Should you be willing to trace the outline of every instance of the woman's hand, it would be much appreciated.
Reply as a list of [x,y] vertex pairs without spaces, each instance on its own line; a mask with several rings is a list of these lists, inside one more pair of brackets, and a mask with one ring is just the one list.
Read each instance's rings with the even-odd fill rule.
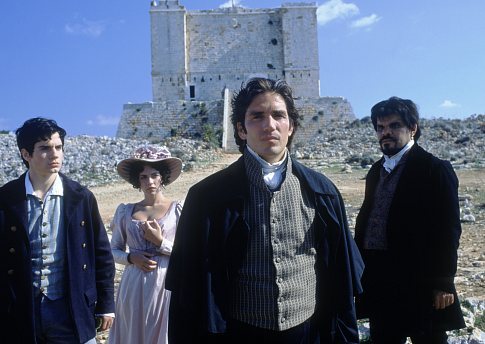
[[157,266],[157,262],[153,260],[149,259],[154,256],[154,254],[143,252],[135,252],[129,254],[129,258],[132,264],[133,264],[140,269],[145,272],[149,272],[155,270]]
[[160,247],[162,243],[163,239],[162,234],[162,230],[159,224],[156,220],[152,220],[152,221],[149,220],[144,222],[144,224],[142,228],[144,232],[144,237],[146,240],[151,242],[158,247]]

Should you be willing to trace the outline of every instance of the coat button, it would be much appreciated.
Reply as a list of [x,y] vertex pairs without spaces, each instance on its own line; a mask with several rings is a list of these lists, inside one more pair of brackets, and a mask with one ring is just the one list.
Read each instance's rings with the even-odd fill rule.
[[83,243],[82,246],[82,248],[86,248],[87,244],[86,246],[86,243]]
[[9,249],[9,252],[12,254],[16,253],[15,252],[15,250],[13,247]]
[[85,263],[82,267],[83,270],[87,270],[87,266]]
[[14,270],[12,269],[7,271],[8,275],[13,275],[14,274]]
[[17,230],[16,226],[11,226],[11,228],[10,228],[12,232],[15,232]]
[[86,225],[85,224],[85,222],[83,219],[80,224],[82,226]]

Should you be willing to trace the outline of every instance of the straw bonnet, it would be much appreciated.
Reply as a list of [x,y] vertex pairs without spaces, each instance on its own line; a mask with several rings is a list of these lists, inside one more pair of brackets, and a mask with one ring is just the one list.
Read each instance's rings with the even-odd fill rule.
[[178,158],[172,157],[166,146],[143,146],[136,149],[132,158],[125,159],[118,163],[117,168],[118,173],[122,178],[130,183],[130,171],[135,164],[146,164],[158,169],[162,166],[167,167],[170,171],[169,182],[164,185],[170,184],[178,178],[182,169],[182,161]]

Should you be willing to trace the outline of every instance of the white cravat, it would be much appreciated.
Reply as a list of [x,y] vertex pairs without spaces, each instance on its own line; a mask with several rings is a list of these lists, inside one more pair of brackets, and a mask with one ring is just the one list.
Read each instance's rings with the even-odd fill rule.
[[283,163],[286,161],[287,153],[286,149],[284,156],[280,161],[273,164],[269,163],[263,159],[247,145],[248,151],[256,158],[256,159],[260,164],[262,168],[263,178],[265,183],[269,188],[271,190],[275,190],[280,185],[282,181],[283,173],[285,170],[286,165]]
[[397,165],[401,159],[404,154],[414,145],[414,140],[410,140],[398,153],[390,157],[386,155],[384,155],[385,162],[384,160],[383,166],[388,173],[390,173]]

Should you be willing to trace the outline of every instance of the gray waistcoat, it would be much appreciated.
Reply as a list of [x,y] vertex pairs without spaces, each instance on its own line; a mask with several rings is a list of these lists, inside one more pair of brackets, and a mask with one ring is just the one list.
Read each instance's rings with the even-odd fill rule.
[[233,300],[231,307],[232,316],[236,319],[254,326],[274,330],[286,330],[303,322],[313,315],[315,309],[317,284],[316,267],[316,255],[313,225],[315,209],[301,189],[299,181],[291,172],[291,159],[288,157],[286,176],[278,192],[271,192],[263,181],[261,165],[246,151],[245,163],[250,186],[250,198],[245,205],[244,216],[250,227],[250,232],[246,256],[238,272],[238,278],[234,281]]
[[66,236],[63,218],[63,201],[62,197],[56,196],[48,196],[46,205],[30,194],[27,198],[27,204],[29,229],[29,236],[31,251],[32,273],[34,293],[42,293],[47,296],[50,300],[56,300],[61,298],[66,294],[65,285],[66,261]]

